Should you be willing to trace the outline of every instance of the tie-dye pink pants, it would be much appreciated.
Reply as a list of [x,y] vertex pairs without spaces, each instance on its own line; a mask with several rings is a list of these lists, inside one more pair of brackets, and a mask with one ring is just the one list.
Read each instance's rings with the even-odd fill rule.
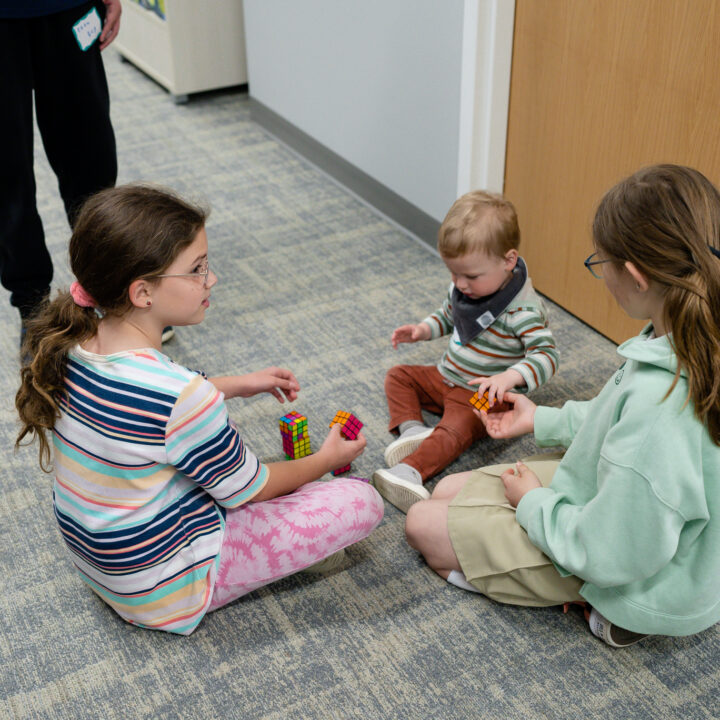
[[288,575],[295,573],[368,536],[383,518],[383,501],[375,489],[366,482],[350,478],[342,478],[329,481],[308,483],[291,494],[256,503],[248,503],[227,513],[224,537],[220,553],[220,564],[209,611],[213,611],[258,588]]

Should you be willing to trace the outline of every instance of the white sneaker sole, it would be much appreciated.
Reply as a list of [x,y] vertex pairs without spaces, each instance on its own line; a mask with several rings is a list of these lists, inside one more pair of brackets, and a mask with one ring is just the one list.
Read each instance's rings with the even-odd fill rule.
[[[588,621],[592,634],[604,641],[608,645],[615,648],[622,648],[627,647],[647,637],[647,634],[642,634],[632,633],[628,639],[620,644],[613,639],[612,632],[612,624],[597,610],[593,607]],[[623,631],[628,635],[627,631]]]
[[430,498],[430,494],[424,487],[398,477],[394,475],[384,468],[373,473],[373,481],[376,489],[385,499],[406,514],[411,506],[417,502]]
[[346,556],[345,549],[340,549],[329,556],[321,560],[316,563],[301,570],[302,573],[327,573],[336,570],[344,564]]
[[427,437],[433,432],[433,428],[429,428],[425,431],[419,432],[408,437],[400,437],[388,445],[385,450],[384,455],[385,462],[388,467],[392,467],[414,452]]

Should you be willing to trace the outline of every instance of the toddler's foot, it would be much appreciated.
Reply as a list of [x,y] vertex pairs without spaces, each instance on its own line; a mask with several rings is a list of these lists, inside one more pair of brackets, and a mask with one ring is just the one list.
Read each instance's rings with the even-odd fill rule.
[[430,498],[430,493],[423,487],[420,473],[414,468],[403,463],[399,463],[388,469],[381,469],[373,473],[373,482],[378,492],[392,504],[406,514],[410,506],[419,501]]
[[432,433],[433,429],[423,425],[419,424],[413,426],[401,433],[399,437],[387,446],[385,450],[384,457],[386,465],[391,468],[416,450],[425,439]]
[[301,570],[302,573],[325,573],[333,571],[339,568],[344,563],[346,555],[345,549],[340,549],[329,556],[318,562]]
[[647,634],[642,634],[630,631],[613,624],[603,616],[600,612],[593,608],[590,613],[588,621],[590,626],[591,632],[612,647],[620,648],[629,646],[648,636]]

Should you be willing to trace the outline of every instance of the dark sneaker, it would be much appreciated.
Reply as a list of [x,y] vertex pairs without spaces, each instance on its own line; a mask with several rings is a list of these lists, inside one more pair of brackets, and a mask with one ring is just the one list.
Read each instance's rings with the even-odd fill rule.
[[173,326],[169,326],[164,328],[162,333],[161,340],[162,343],[166,343],[174,337],[175,333]]
[[630,631],[613,624],[608,620],[597,610],[593,608],[590,613],[589,622],[591,632],[609,645],[616,648],[626,647],[635,643],[649,636],[646,634],[642,634]]

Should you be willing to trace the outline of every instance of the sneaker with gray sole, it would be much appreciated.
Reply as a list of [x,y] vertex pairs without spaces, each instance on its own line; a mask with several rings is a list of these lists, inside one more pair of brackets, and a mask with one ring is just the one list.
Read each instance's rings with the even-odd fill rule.
[[388,467],[392,467],[414,452],[427,437],[433,432],[433,428],[427,428],[427,429],[410,435],[404,434],[399,437],[387,446],[384,452],[384,456],[385,462]]
[[590,613],[588,622],[592,633],[599,638],[612,647],[621,648],[631,645],[647,637],[647,634],[642,634],[627,630],[612,623],[597,610],[593,608]]
[[316,563],[301,570],[302,573],[325,573],[333,571],[339,568],[343,565],[346,556],[345,549],[341,549]]
[[392,473],[387,469],[380,469],[373,473],[373,482],[377,491],[388,501],[403,512],[407,514],[408,508],[420,500],[430,499],[430,493],[422,486],[405,479],[399,477]]

